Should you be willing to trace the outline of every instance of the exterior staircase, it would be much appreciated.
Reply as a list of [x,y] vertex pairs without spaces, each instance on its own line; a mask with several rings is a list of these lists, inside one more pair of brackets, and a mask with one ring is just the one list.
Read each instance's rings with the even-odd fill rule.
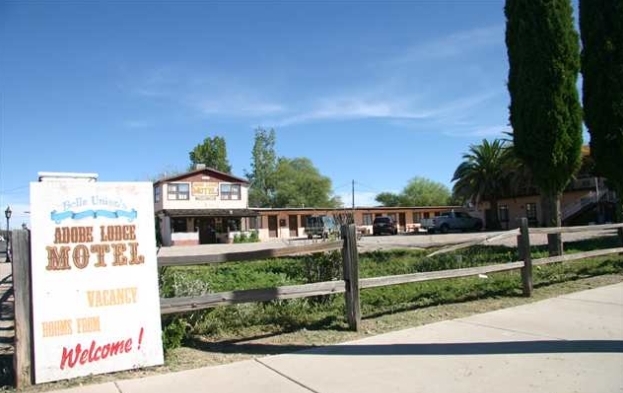
[[607,196],[609,201],[612,193],[607,189],[600,189],[599,192],[591,191],[586,194],[582,197],[578,199],[573,203],[565,207],[562,212],[562,220],[563,222],[588,208],[592,206],[603,199]]

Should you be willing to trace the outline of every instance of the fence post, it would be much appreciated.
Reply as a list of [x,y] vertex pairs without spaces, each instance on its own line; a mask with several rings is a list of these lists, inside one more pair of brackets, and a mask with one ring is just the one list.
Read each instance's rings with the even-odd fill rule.
[[518,244],[519,259],[524,260],[524,265],[521,270],[523,291],[523,296],[530,297],[533,289],[532,276],[532,262],[530,250],[530,243],[528,221],[526,217],[521,218],[520,227],[520,234],[517,238]]
[[359,293],[359,280],[358,253],[356,241],[356,228],[355,224],[341,225],[341,232],[344,243],[342,251],[343,263],[343,275],[345,283],[345,296],[347,319],[350,330],[358,331],[361,324],[361,317]]
[[12,232],[12,268],[14,299],[14,330],[15,336],[14,340],[15,350],[13,362],[15,377],[15,385],[18,390],[26,387],[32,385],[34,379],[32,363],[32,328],[31,275],[31,262],[30,231],[26,230],[17,230]]

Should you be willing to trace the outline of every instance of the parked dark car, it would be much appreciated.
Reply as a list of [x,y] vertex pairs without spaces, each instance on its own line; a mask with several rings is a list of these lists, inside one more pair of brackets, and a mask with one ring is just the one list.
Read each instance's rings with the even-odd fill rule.
[[379,235],[384,234],[397,235],[398,231],[396,223],[391,217],[385,216],[380,217],[375,217],[373,224],[373,235]]

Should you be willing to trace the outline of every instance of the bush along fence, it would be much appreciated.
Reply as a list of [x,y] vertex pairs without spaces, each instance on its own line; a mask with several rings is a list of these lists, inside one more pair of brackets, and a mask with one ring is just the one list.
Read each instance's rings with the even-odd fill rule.
[[[357,232],[354,224],[346,224],[341,227],[341,240],[320,242],[301,246],[211,255],[191,255],[158,257],[158,267],[209,265],[231,262],[249,262],[281,257],[303,255],[341,250],[342,268],[342,279],[268,288],[237,290],[194,296],[160,298],[161,315],[189,312],[236,304],[311,297],[344,293],[346,309],[346,320],[351,330],[359,330],[361,326],[360,290],[371,288],[452,278],[466,277],[497,272],[521,270],[523,296],[532,296],[532,268],[536,266],[623,253],[623,247],[600,249],[533,260],[530,251],[530,234],[575,233],[589,231],[603,231],[623,228],[623,224],[596,225],[592,226],[547,228],[528,228],[527,219],[523,218],[518,229],[492,235],[484,234],[476,239],[463,243],[450,245],[434,252],[430,256],[446,253],[508,237],[516,237],[519,260],[481,266],[359,279],[359,255],[357,249]],[[14,231],[12,235],[13,243],[13,276],[15,299],[15,346],[14,363],[15,381],[18,389],[32,383],[32,308],[30,296],[30,272],[31,264],[29,231]]]

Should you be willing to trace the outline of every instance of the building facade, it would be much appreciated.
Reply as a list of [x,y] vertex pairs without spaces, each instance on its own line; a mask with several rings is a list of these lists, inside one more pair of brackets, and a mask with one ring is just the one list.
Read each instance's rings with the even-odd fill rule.
[[189,245],[231,242],[234,236],[249,230],[248,223],[248,218],[257,217],[258,213],[248,208],[248,182],[244,179],[209,168],[200,167],[196,170],[159,180],[154,183],[154,208],[157,226],[156,230],[161,244],[165,246],[182,245]]
[[[305,229],[307,218],[314,215],[330,215],[336,218],[339,223],[355,223],[358,230],[365,234],[371,234],[374,218],[381,216],[391,216],[398,225],[399,232],[414,232],[419,231],[421,219],[434,217],[452,209],[465,210],[462,206],[428,206],[426,207],[366,207],[325,209],[317,208],[250,208],[259,214],[258,216],[248,218],[248,227],[257,231],[261,241],[265,241],[306,237]],[[469,212],[473,215],[480,217],[479,212]]]
[[[613,191],[609,190],[604,179],[587,175],[579,177],[572,181],[563,193],[561,203],[561,217],[563,226],[601,224],[615,221],[615,202],[618,198]],[[536,193],[503,198],[498,201],[498,216],[503,229],[513,229],[519,227],[521,217],[527,217],[530,226],[544,226],[542,219],[542,205],[541,196]],[[480,207],[486,211],[490,206],[486,203]]]

